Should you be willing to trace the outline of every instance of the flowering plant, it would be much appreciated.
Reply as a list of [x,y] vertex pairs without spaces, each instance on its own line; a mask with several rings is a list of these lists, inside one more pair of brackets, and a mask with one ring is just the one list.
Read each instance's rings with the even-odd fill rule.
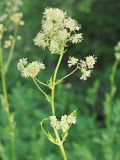
[[[41,29],[33,40],[36,46],[40,47],[44,48],[42,49],[48,48],[51,53],[51,54],[55,54],[59,56],[59,58],[54,72],[48,83],[45,83],[41,81],[37,78],[37,76],[44,68],[45,70],[45,66],[43,62],[35,61],[31,63],[28,62],[27,58],[20,59],[18,63],[17,67],[23,77],[28,78],[28,77],[32,78],[33,81],[37,87],[42,93],[50,104],[51,108],[51,116],[42,120],[41,125],[41,127],[48,139],[53,143],[59,146],[60,149],[64,160],[67,160],[67,157],[63,144],[66,139],[68,135],[69,127],[70,129],[71,125],[76,123],[76,111],[73,111],[71,114],[62,116],[60,121],[58,120],[56,116],[55,103],[55,90],[57,85],[63,82],[64,78],[65,79],[74,73],[78,70],[81,72],[80,80],[87,80],[90,76],[96,62],[96,57],[90,55],[81,60],[78,59],[74,57],[69,57],[68,62],[68,67],[70,67],[74,66],[75,68],[74,70],[63,77],[59,79],[57,79],[59,68],[64,55],[65,54],[66,54],[67,49],[67,45],[70,43],[76,44],[82,41],[82,34],[80,31],[81,27],[76,20],[73,19],[67,15],[67,12],[63,12],[62,10],[55,8],[46,8],[43,14],[42,25]],[[54,133],[54,135],[44,129],[44,124],[47,120],[53,129]],[[46,87],[51,90],[51,95],[49,95],[45,92],[41,86]]]
[[[0,93],[0,100],[2,104],[4,112],[6,113],[7,120],[8,124],[8,128],[11,147],[11,158],[12,160],[16,160],[15,141],[15,127],[14,116],[12,112],[11,114],[10,107],[7,88],[7,83],[6,79],[9,67],[13,57],[14,51],[16,45],[16,41],[21,39],[21,38],[18,34],[18,30],[19,26],[24,25],[24,21],[22,19],[23,16],[21,12],[19,12],[20,6],[22,5],[22,1],[20,0],[12,1],[14,0],[2,0],[4,1],[0,3],[0,5],[3,5],[4,11],[5,12],[0,12],[0,75],[1,83],[0,85],[2,89],[2,93]],[[4,53],[8,53],[6,57]]]

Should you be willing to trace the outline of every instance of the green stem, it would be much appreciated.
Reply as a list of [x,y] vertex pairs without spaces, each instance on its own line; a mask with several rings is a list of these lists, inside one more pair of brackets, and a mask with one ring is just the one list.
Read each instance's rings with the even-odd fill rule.
[[37,83],[34,77],[33,80],[38,89],[43,93],[43,96],[44,94],[48,101],[48,96],[41,88]]
[[9,130],[9,132],[11,137],[10,141],[11,139],[11,146],[12,160],[16,160],[15,145],[15,139],[14,135],[15,137],[14,130],[14,123],[15,122],[11,121],[11,114],[9,108],[8,96],[7,91],[6,81],[4,69],[3,56],[2,52],[1,41],[0,42],[0,64],[1,72],[0,70],[1,74],[1,80],[3,93],[4,101],[5,102],[3,106],[3,108],[6,113],[8,122]]
[[54,129],[55,134],[57,139],[57,143],[60,145],[58,145],[59,147],[64,160],[67,160],[67,158],[64,148],[62,141],[61,141],[58,133],[56,129]]
[[64,160],[67,160],[67,158],[63,145],[60,145],[59,147],[63,156]]
[[[55,91],[56,81],[57,75],[59,68],[60,65],[63,57],[64,51],[64,47],[63,50],[60,56],[57,64],[54,72],[52,84],[51,95],[51,100],[52,98],[51,103],[52,111],[52,115],[55,115]],[[61,153],[63,157],[64,160],[67,160],[67,158],[63,145],[62,141],[61,141],[57,130],[55,128],[54,130],[55,134],[59,145],[58,145],[61,151]]]
[[7,72],[12,59],[13,55],[16,42],[17,28],[16,28],[14,33],[14,37],[12,41],[12,44],[9,54],[7,61],[5,65],[4,73],[6,74]]
[[48,87],[49,86],[36,78],[35,79],[36,81],[44,86]]
[[76,68],[71,72],[62,78],[58,80],[58,82],[56,84],[62,83],[60,82],[62,81],[74,73],[78,70],[78,67]]
[[60,56],[56,67],[54,72],[52,86],[51,94],[52,98],[51,105],[52,109],[52,113],[54,116],[55,112],[55,91],[56,79],[59,67],[64,53],[64,48],[63,51]]

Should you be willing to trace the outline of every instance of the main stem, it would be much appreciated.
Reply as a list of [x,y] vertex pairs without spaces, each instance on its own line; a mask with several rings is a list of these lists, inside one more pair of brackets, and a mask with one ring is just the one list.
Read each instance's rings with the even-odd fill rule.
[[0,69],[1,75],[1,79],[3,94],[4,99],[5,103],[3,107],[4,107],[4,110],[6,113],[8,121],[9,129],[10,134],[13,134],[13,138],[12,136],[10,140],[11,140],[11,148],[12,156],[12,160],[16,160],[15,148],[15,144],[14,131],[13,132],[14,125],[11,120],[11,114],[9,109],[9,105],[7,92],[6,81],[4,70],[3,56],[2,54],[1,41],[0,44],[0,65],[1,71]]
[[59,145],[60,150],[64,160],[67,160],[67,158],[63,144],[60,139],[59,135],[56,129],[54,131]]
[[[61,63],[64,52],[64,47],[60,56],[56,67],[54,72],[52,85],[51,94],[51,103],[52,111],[52,115],[55,115],[55,91],[56,81],[57,75],[59,68],[59,67]],[[64,160],[67,160],[67,158],[64,148],[63,143],[61,141],[58,133],[57,130],[54,130],[56,137],[59,143],[59,147],[61,151],[61,153],[63,157]]]
[[52,99],[51,103],[52,109],[52,113],[54,116],[55,112],[55,91],[56,79],[59,67],[64,53],[64,48],[63,51],[60,56],[56,67],[54,72],[52,86],[52,93],[51,91]]

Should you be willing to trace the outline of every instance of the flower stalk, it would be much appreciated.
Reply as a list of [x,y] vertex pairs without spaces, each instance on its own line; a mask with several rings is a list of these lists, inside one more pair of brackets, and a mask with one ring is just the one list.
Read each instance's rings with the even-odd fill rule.
[[[55,115],[55,94],[56,80],[58,71],[63,57],[64,52],[64,48],[63,47],[62,52],[60,56],[57,64],[55,69],[53,79],[51,93],[51,103],[52,111],[52,115]],[[60,151],[61,149],[61,153],[62,155],[64,160],[67,160],[67,157],[65,152],[64,147],[61,141],[58,133],[56,129],[54,129],[55,135],[56,135],[56,139],[58,140]]]
[[55,112],[55,93],[56,79],[57,75],[59,68],[59,67],[61,63],[64,52],[64,49],[62,49],[62,52],[60,56],[56,67],[54,72],[52,85],[51,94],[51,98],[52,100],[51,101],[52,113],[54,116]]
[[11,143],[11,148],[12,160],[16,160],[16,156],[15,145],[15,129],[14,131],[15,127],[14,122],[14,118],[11,112],[10,111],[9,106],[8,95],[7,91],[6,78],[4,68],[3,56],[1,44],[1,40],[0,43],[0,67],[1,71],[0,69],[1,77],[1,81],[3,93],[2,99],[1,97],[3,103],[2,103],[4,111],[5,111],[7,118],[9,130],[10,139]]
[[[75,67],[75,69],[60,79],[57,79],[59,68],[65,52],[66,52],[67,43],[69,42],[75,44],[80,43],[82,40],[82,33],[79,32],[80,28],[81,28],[77,21],[68,16],[67,13],[57,8],[46,8],[43,14],[42,25],[41,29],[37,34],[33,41],[34,41],[35,45],[44,49],[48,48],[51,54],[56,55],[54,54],[59,55],[59,58],[52,77],[48,82],[47,84],[43,82],[36,78],[36,77],[41,70],[45,69],[45,67],[44,63],[41,63],[37,61],[33,61],[32,63],[28,63],[27,58],[20,59],[17,66],[19,71],[21,72],[21,76],[25,77],[26,78],[32,78],[35,84],[42,94],[46,97],[48,102],[50,103],[51,109],[51,116],[42,120],[41,125],[42,130],[50,141],[58,146],[61,152],[62,156],[64,160],[67,160],[67,157],[63,144],[66,139],[68,135],[68,132],[71,126],[71,125],[76,123],[76,111],[75,111],[68,115],[61,116],[61,121],[56,118],[55,100],[56,90],[56,86],[60,83],[62,83],[62,81],[70,76],[78,70],[80,70],[82,74],[80,78],[82,80],[87,80],[90,76],[96,62],[96,57],[90,55],[86,57],[82,60],[80,60],[74,57],[69,57],[68,63],[68,67],[76,66]],[[50,133],[46,131],[43,125],[43,123],[48,120],[50,124],[54,131],[54,136]],[[40,85],[44,86],[42,87],[47,87],[51,92],[51,96],[50,96],[42,89]]]

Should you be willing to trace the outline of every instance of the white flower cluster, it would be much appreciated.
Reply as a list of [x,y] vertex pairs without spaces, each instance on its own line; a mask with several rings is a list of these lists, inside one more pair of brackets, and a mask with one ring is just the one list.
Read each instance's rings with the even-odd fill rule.
[[79,78],[82,80],[87,80],[87,78],[89,78],[91,74],[92,69],[93,69],[96,62],[97,58],[93,56],[88,56],[84,58],[86,59],[84,60],[80,60],[80,64],[78,61],[79,61],[77,58],[73,57],[69,57],[68,64],[69,67],[76,65],[77,65],[80,70],[81,70],[82,74],[83,75]]
[[77,33],[80,29],[81,28],[77,21],[67,16],[66,12],[64,12],[61,10],[57,8],[47,8],[43,14],[42,26],[41,30],[37,35],[34,40],[35,45],[36,45],[43,48],[48,47],[48,48],[52,54],[61,54],[62,48],[65,47],[68,41],[74,43],[78,43],[82,41],[82,33]]
[[82,80],[87,80],[87,77],[88,79],[91,75],[92,69],[93,69],[96,62],[96,60],[97,58],[93,56],[88,56],[84,58],[86,59],[85,60],[81,60],[80,63],[80,64],[82,75],[80,78]]
[[35,61],[31,62],[33,63],[28,63],[27,58],[22,58],[24,59],[20,59],[17,65],[18,70],[21,72],[21,76],[26,77],[24,78],[32,77],[30,78],[35,78],[42,69],[45,69],[45,65],[42,63]]
[[76,116],[71,114],[70,115],[66,116],[68,115],[65,115],[61,117],[61,121],[58,121],[55,115],[51,116],[50,117],[50,123],[52,127],[58,130],[60,129],[64,132],[68,131],[71,125],[76,123]]
[[69,67],[76,65],[78,63],[78,59],[74,57],[69,57],[68,64]]
[[117,46],[115,48],[115,55],[116,59],[120,60],[120,40],[117,44]]

